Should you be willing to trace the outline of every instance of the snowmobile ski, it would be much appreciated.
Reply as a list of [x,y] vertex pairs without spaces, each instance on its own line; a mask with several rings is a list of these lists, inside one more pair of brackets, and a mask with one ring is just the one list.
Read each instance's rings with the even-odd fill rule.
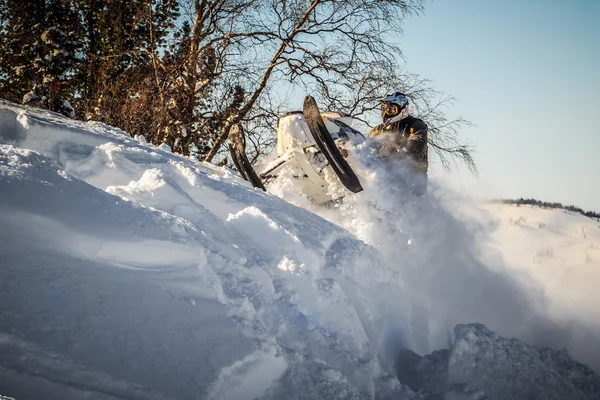
[[238,124],[236,124],[232,127],[228,138],[229,150],[236,168],[244,180],[248,181],[255,187],[266,191],[262,181],[255,171],[247,157],[245,150],[246,146],[245,137],[242,127]]
[[306,96],[304,100],[303,111],[304,117],[309,128],[310,132],[318,147],[325,156],[331,167],[345,187],[352,192],[356,193],[363,190],[358,178],[347,162],[343,157],[332,138],[324,123],[316,102],[312,96]]

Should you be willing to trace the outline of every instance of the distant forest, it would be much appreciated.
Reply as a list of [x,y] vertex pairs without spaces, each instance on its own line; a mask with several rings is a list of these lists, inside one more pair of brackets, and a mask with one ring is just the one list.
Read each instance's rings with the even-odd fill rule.
[[591,211],[585,211],[582,209],[573,205],[564,206],[563,204],[555,202],[546,202],[533,199],[525,199],[522,198],[518,199],[498,199],[491,201],[494,203],[522,205],[531,205],[536,206],[541,208],[554,209],[562,209],[568,211],[575,212],[590,218],[600,221],[600,213],[595,212]]

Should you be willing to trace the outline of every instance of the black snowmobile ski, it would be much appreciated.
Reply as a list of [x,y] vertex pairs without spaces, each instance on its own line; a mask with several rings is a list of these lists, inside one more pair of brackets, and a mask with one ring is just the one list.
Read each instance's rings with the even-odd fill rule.
[[304,100],[303,111],[304,117],[311,133],[318,147],[325,156],[333,170],[336,174],[344,186],[349,190],[355,193],[359,192],[363,190],[358,178],[347,162],[343,157],[333,140],[324,123],[316,102],[312,96],[306,96]]
[[242,177],[244,179],[250,182],[253,186],[266,191],[262,181],[255,171],[247,157],[245,150],[246,146],[245,136],[241,125],[237,124],[232,127],[228,138],[229,150],[236,168]]

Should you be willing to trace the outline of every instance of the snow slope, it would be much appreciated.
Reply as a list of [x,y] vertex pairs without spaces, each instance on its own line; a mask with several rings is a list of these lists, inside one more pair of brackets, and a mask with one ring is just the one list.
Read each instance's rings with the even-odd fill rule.
[[[294,183],[282,181],[270,190],[313,211],[309,212],[271,194],[254,190],[229,171],[179,156],[103,124],[73,121],[47,112],[0,102],[0,388],[0,394],[20,398],[166,399],[393,398],[424,398],[396,380],[395,357],[404,348],[422,354],[441,347],[456,349],[461,343],[452,331],[455,323],[482,322],[503,336],[517,337],[530,344],[569,348],[577,360],[584,360],[590,348],[598,348],[598,328],[582,315],[567,321],[547,312],[547,289],[543,282],[507,267],[487,236],[499,225],[487,213],[433,185],[432,194],[420,202],[405,196],[386,183],[391,171],[374,164],[372,174],[361,172],[366,191],[342,202],[337,210],[317,209],[282,189]],[[585,333],[591,342],[577,348],[572,341]],[[573,389],[570,376],[564,384]],[[351,157],[369,156],[358,152]]]
[[[292,189],[294,183],[285,179],[268,188],[286,200],[306,208],[353,233],[356,237],[378,249],[384,260],[406,285],[405,294],[419,316],[427,313],[430,329],[427,342],[398,343],[422,354],[447,345],[455,323],[481,322],[506,337],[517,337],[531,344],[569,349],[576,358],[600,370],[600,294],[596,289],[600,284],[600,223],[577,214],[558,211],[480,203],[467,195],[454,192],[438,181],[430,181],[427,197],[417,200],[404,193],[400,185],[394,184],[401,176],[402,166],[385,164],[372,155],[368,146],[364,145],[351,156],[353,166],[364,166],[358,173],[365,190],[357,196],[347,197],[333,210],[316,207]],[[422,325],[422,321],[411,321],[412,330]]]
[[600,342],[600,250],[600,222],[569,211],[540,209],[536,207],[494,204],[484,206],[493,215],[497,225],[490,235],[489,240],[492,247],[502,251],[506,267],[511,275],[519,278],[521,285],[534,284],[542,289],[544,300],[543,313],[562,326],[567,326],[572,328],[561,333],[567,336],[558,340],[566,340],[570,343],[568,347],[584,361],[600,370],[600,346],[588,346]]

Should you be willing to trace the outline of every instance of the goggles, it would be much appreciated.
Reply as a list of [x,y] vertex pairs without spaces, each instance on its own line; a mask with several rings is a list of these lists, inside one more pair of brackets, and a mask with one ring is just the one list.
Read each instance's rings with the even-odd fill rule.
[[381,103],[381,108],[382,116],[387,117],[393,117],[399,114],[400,110],[399,106],[389,103]]

